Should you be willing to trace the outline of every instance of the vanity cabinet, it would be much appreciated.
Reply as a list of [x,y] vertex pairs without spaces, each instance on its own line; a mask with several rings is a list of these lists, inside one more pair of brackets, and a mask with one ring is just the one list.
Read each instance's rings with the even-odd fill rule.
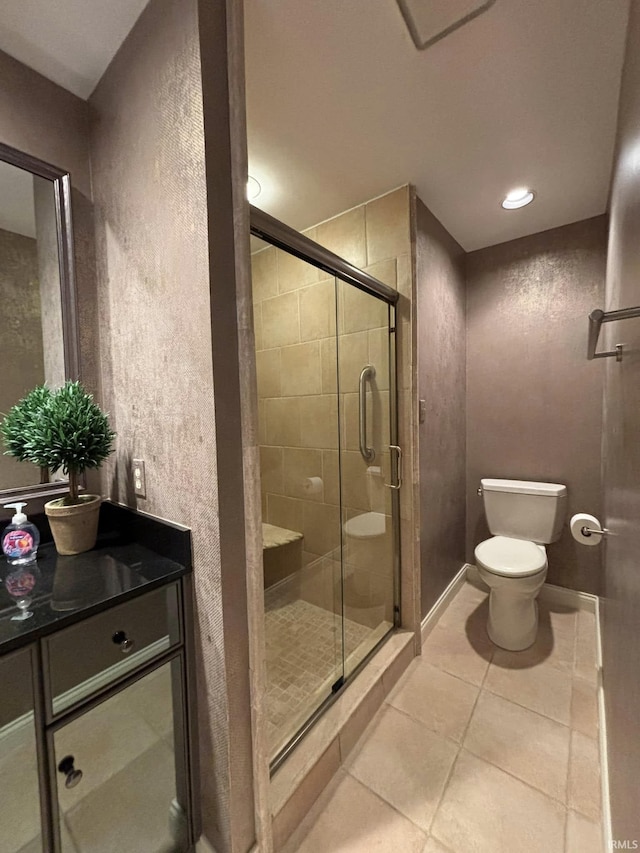
[[[191,747],[196,741],[192,667],[192,624],[190,576],[186,567],[134,543],[119,547],[112,544],[76,558],[59,558],[50,547],[38,561],[45,588],[32,604],[33,624],[10,622],[11,609],[0,595],[0,652],[8,648],[0,659],[0,853],[192,853],[199,833],[196,788],[196,770]],[[82,605],[80,591],[88,576],[82,570],[92,565],[91,603]],[[108,596],[95,601],[96,580],[100,573]],[[76,568],[78,587],[70,594],[70,580]],[[65,595],[60,595],[60,571],[64,576]],[[59,610],[61,603],[74,605],[72,610]]]

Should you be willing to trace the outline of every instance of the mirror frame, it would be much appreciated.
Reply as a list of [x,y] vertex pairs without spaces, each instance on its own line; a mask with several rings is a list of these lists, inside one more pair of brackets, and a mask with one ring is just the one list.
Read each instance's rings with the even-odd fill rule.
[[[48,163],[0,142],[0,160],[52,182],[55,203],[61,299],[65,378],[74,380],[79,378],[79,344],[75,276],[73,231],[71,209],[71,181],[69,173]],[[66,482],[57,483],[37,484],[9,489],[0,489],[0,504],[12,501],[54,497],[66,493],[68,489]]]

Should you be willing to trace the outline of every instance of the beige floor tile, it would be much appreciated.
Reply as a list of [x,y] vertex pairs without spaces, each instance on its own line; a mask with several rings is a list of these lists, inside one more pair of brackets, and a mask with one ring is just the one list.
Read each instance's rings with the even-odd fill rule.
[[566,795],[570,740],[570,729],[548,718],[487,692],[482,691],[478,700],[464,742],[465,749],[508,772],[554,798],[565,803]]
[[424,726],[393,707],[387,706],[378,717],[374,726],[368,730],[366,737],[347,764],[347,768],[350,773],[423,829],[428,830],[458,750],[455,744],[427,730]]
[[575,676],[593,683],[597,682],[596,628],[595,623],[595,614],[580,610],[577,621],[577,634],[575,652],[575,665],[574,672]]
[[154,853],[176,849],[170,845],[169,822],[169,810],[175,794],[175,776],[173,756],[162,741],[131,762],[120,772],[80,801],[67,815],[68,826],[79,853],[121,853],[126,850],[138,853]]
[[569,806],[592,820],[600,820],[601,814],[601,797],[599,755],[599,749],[597,740],[587,737],[580,732],[572,731],[569,782],[569,795],[568,802]]
[[296,838],[283,849],[288,853],[401,853],[421,853],[427,837],[421,830],[354,778],[346,774],[341,777],[328,798],[323,802],[324,806],[316,817],[303,840]]
[[564,845],[565,810],[560,804],[491,765],[463,750],[459,757],[432,826],[432,835],[452,849],[463,853],[562,853]]
[[434,732],[460,742],[463,736],[474,706],[478,694],[479,688],[440,670],[424,661],[420,660],[411,664],[406,674],[397,687],[390,695],[388,702],[396,708],[408,714]]
[[566,630],[561,627],[555,627],[542,614],[535,643],[527,649],[517,652],[509,652],[501,648],[499,654],[502,666],[507,666],[512,669],[529,669],[541,665],[550,666],[571,675],[573,671],[574,661],[575,633],[571,630]]
[[604,848],[604,842],[602,828],[601,824],[589,820],[577,813],[570,810],[568,814],[567,822],[566,853],[605,853]]
[[466,623],[461,622],[457,625],[437,625],[428,637],[423,646],[423,658],[435,666],[474,684],[481,685],[487,671],[495,647],[489,639],[484,628],[485,619],[480,631],[473,621],[473,616]]
[[439,625],[455,626],[461,623],[466,623],[469,618],[488,601],[488,594],[465,582],[461,587],[440,618],[438,622]]
[[592,738],[597,738],[599,726],[598,719],[598,709],[597,688],[594,683],[578,678],[574,678],[572,689],[571,714],[571,727]]
[[[63,853],[77,853],[77,849],[70,836],[64,820],[61,825],[61,842]],[[41,837],[39,834],[38,837],[33,839],[31,843],[20,849],[19,853],[43,853],[43,849]],[[14,853],[15,849],[12,844],[10,853]],[[0,849],[5,853],[5,848],[0,845]]]
[[434,838],[430,837],[427,841],[422,853],[451,853],[450,849],[446,847]]
[[570,723],[571,683],[571,675],[544,662],[524,668],[521,664],[522,659],[516,657],[519,653],[497,650],[494,654],[484,685],[485,689],[551,718],[566,725]]

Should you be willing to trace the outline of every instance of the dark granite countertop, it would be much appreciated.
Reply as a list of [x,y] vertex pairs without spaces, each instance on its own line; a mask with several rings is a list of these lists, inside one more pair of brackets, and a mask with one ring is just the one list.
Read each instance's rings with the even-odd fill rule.
[[[59,556],[50,541],[40,545],[37,562],[25,567],[36,579],[30,610],[34,616],[24,621],[13,621],[11,617],[20,612],[4,585],[7,577],[19,567],[9,565],[0,553],[0,655],[13,650],[69,625],[184,576],[191,571],[190,534],[188,530],[112,504],[104,504],[101,510],[100,532],[95,549],[76,556]],[[49,531],[40,529],[45,541]]]

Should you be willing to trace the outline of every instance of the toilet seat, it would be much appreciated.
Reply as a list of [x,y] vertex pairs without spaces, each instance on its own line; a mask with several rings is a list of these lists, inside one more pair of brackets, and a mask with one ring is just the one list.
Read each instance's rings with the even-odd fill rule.
[[543,548],[530,541],[501,536],[495,536],[478,544],[475,550],[475,556],[478,562],[488,571],[497,575],[514,578],[532,576],[546,569],[547,565],[546,552]]

